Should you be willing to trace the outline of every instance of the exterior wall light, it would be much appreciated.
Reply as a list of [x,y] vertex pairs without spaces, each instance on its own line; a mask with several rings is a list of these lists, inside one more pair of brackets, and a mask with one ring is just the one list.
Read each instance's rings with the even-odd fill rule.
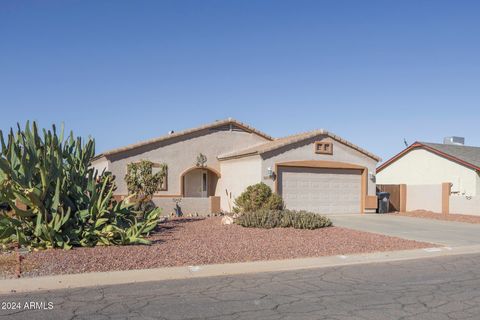
[[267,169],[266,176],[263,178],[267,179],[271,179],[274,180],[275,178],[275,174],[272,169],[273,168],[269,167]]

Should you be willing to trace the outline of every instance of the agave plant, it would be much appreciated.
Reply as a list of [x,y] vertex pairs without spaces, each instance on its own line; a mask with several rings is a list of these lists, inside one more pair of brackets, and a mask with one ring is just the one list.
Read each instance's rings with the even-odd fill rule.
[[108,172],[99,172],[91,166],[91,161],[95,154],[95,141],[90,138],[84,143],[81,138],[74,138],[73,132],[64,140],[63,127],[58,134],[55,126],[50,130],[43,130],[41,134],[36,123],[27,123],[23,131],[19,125],[15,134],[12,128],[5,140],[2,130],[0,136],[1,149],[0,156],[0,202],[9,206],[13,210],[8,214],[0,212],[0,242],[5,243],[15,242],[21,245],[45,248],[59,247],[67,249],[73,246],[86,246],[140,243],[149,243],[144,237],[156,227],[160,214],[159,208],[145,213],[145,220],[138,221],[130,203],[126,200],[118,202],[114,200],[113,193],[115,189],[114,177]]

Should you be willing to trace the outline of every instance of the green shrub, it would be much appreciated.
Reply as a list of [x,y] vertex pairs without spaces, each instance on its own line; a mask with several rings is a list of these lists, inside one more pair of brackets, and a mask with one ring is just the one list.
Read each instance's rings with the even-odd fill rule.
[[283,200],[281,196],[275,193],[272,193],[265,204],[264,204],[263,208],[271,210],[283,210],[284,208],[284,204]]
[[39,131],[35,121],[31,126],[28,122],[23,131],[19,125],[16,133],[11,129],[6,140],[0,130],[0,203],[5,203],[11,210],[10,214],[0,213],[0,244],[17,243],[21,245],[42,248],[62,248],[67,249],[73,246],[84,246],[130,244],[148,244],[145,236],[157,226],[161,211],[157,209],[143,213],[141,217],[137,217],[128,200],[117,202],[112,195],[115,189],[114,176],[106,172],[100,173],[91,167],[91,161],[95,154],[95,144],[93,138],[83,142],[81,138],[74,138],[73,133],[64,139],[63,130],[58,134],[54,125],[52,130]]
[[234,212],[239,213],[249,212],[253,212],[262,209],[278,210],[282,210],[284,206],[282,198],[278,195],[272,192],[271,188],[262,182],[257,184],[249,186],[235,201]]
[[238,224],[244,227],[265,228],[269,229],[270,228],[274,228],[280,226],[282,222],[282,212],[277,210],[260,209],[256,211],[245,213],[238,217],[235,221]]
[[282,210],[277,210],[261,209],[256,211],[244,213],[235,220],[235,223],[245,227],[263,228],[290,227],[298,229],[315,229],[332,226],[331,220],[324,216],[306,211]]
[[299,211],[285,210],[282,219],[282,227],[292,227],[298,229],[314,229],[331,226],[332,224],[331,220],[324,216],[317,214],[305,211]]

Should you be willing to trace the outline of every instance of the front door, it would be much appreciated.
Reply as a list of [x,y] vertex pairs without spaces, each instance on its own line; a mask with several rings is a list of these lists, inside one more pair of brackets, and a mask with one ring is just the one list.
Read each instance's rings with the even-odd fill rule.
[[202,171],[201,188],[201,197],[207,197],[208,195],[208,172],[205,170]]

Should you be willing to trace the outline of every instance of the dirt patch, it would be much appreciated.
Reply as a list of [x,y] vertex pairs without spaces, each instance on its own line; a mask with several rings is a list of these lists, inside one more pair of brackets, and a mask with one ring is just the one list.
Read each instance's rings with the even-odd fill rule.
[[[18,263],[17,255],[13,252],[0,252],[0,278],[6,276],[10,277],[15,276]],[[36,270],[38,267],[33,259],[22,263],[22,270],[28,273],[33,271],[31,270]]]
[[421,218],[441,220],[448,221],[462,222],[476,224],[480,224],[480,216],[476,216],[460,214],[450,214],[446,215],[439,213],[435,213],[430,211],[420,210],[415,211],[400,213],[391,213],[396,215]]
[[163,223],[156,234],[151,237],[153,244],[149,246],[132,246],[77,248],[68,251],[60,250],[51,250],[28,253],[24,262],[37,265],[36,269],[25,271],[24,276],[33,276],[101,271],[138,269],[190,265],[196,265],[239,262],[296,258],[410,249],[432,247],[436,245],[336,227],[331,227],[314,230],[301,230],[290,228],[265,229],[245,228],[238,225],[222,225],[219,217],[203,219],[176,219]]
[[7,254],[0,254],[0,274],[14,274],[15,272],[16,267],[17,263],[17,260],[14,254],[10,253],[5,253]]

